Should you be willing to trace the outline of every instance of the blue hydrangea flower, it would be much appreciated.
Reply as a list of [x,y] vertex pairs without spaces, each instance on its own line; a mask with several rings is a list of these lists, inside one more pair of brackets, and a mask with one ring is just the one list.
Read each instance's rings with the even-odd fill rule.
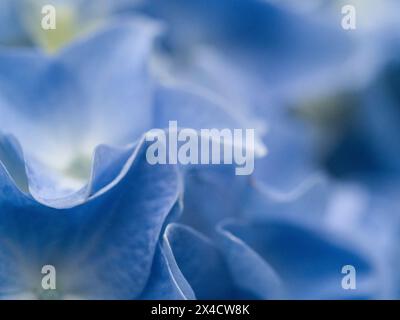
[[[0,298],[181,299],[382,298],[397,291],[387,287],[387,258],[384,243],[368,239],[371,228],[370,213],[393,208],[376,201],[374,206],[365,205],[364,193],[355,188],[334,183],[320,173],[321,168],[312,161],[312,130],[289,114],[287,104],[299,104],[317,92],[359,87],[359,81],[370,55],[363,56],[354,42],[327,23],[260,0],[182,1],[178,0],[146,2],[139,8],[134,1],[96,2],[59,0],[51,2],[60,8],[60,33],[51,35],[36,28],[38,17],[26,13],[39,11],[42,1],[20,0],[4,4],[4,22],[17,24],[12,33],[0,34],[2,44],[39,44],[53,51],[73,40],[54,55],[47,55],[33,46],[26,48],[2,47],[0,54]],[[257,160],[255,175],[243,177],[236,176],[233,165],[205,166],[151,165],[146,160],[146,132],[154,128],[167,128],[170,120],[177,121],[182,128],[257,128],[256,152],[265,155],[264,140],[271,156]],[[52,264],[57,269],[57,290],[47,291],[41,287],[41,267]],[[348,291],[341,287],[343,265],[354,265],[357,271],[357,291]],[[341,78],[349,65],[356,67],[354,74],[345,81]],[[137,13],[148,15],[162,23],[138,17]],[[263,140],[260,134],[266,121],[268,133]],[[390,148],[382,148],[391,156],[398,152]],[[386,237],[391,241],[396,231],[395,227]],[[390,112],[381,114],[384,119],[392,118]],[[394,142],[384,131],[389,146]],[[395,272],[390,270],[388,278],[395,279]],[[372,133],[381,132],[376,124]]]
[[[196,129],[204,128],[240,127],[244,124],[220,102],[206,95],[200,95],[195,88],[164,84],[153,77],[148,62],[158,27],[147,19],[114,24],[86,39],[76,42],[55,56],[50,56],[35,50],[8,49],[0,52],[0,104],[1,116],[0,181],[1,237],[4,243],[0,257],[1,269],[0,295],[4,298],[155,298],[194,298],[190,288],[184,295],[177,285],[186,281],[171,265],[164,250],[157,243],[168,221],[176,217],[180,210],[181,179],[175,166],[150,166],[145,157],[146,143],[140,139],[151,128],[166,128],[170,119],[177,120],[180,125]],[[40,289],[41,267],[48,264],[54,265],[58,271],[59,287],[52,293]],[[153,285],[166,289],[154,292]]]
[[[164,246],[173,252],[173,263],[176,263],[192,288],[197,298],[230,299],[244,298],[261,299],[280,299],[284,298],[305,299],[318,299],[379,298],[386,294],[380,284],[382,280],[377,257],[368,253],[367,249],[351,237],[332,232],[320,225],[306,222],[309,206],[302,206],[306,193],[296,199],[279,200],[263,196],[257,204],[247,201],[244,210],[249,211],[250,215],[243,215],[238,219],[226,219],[217,224],[215,233],[207,236],[185,225],[172,224],[167,227],[164,237]],[[357,271],[357,290],[344,290],[341,286],[342,275],[341,270],[344,265],[353,265]],[[191,243],[190,250],[187,250],[187,244]],[[305,218],[300,220],[299,214]],[[256,211],[258,217],[254,217]]]

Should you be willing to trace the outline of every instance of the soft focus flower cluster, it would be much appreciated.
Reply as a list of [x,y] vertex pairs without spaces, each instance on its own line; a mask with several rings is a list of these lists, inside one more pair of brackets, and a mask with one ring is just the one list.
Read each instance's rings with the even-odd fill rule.
[[[375,299],[400,297],[400,254],[398,250],[400,195],[400,42],[398,0],[346,1],[192,0],[0,0],[0,299]],[[150,165],[146,160],[146,134],[153,128],[167,128],[170,120],[186,128],[256,128],[258,147],[269,152],[256,160],[254,174],[237,177],[234,165]],[[354,3],[358,13],[356,30],[341,29],[341,6]],[[57,30],[41,30],[42,6],[52,4],[57,10]],[[53,265],[57,271],[57,290],[42,289],[42,265]],[[342,288],[342,266],[355,266],[357,287],[353,291]]]

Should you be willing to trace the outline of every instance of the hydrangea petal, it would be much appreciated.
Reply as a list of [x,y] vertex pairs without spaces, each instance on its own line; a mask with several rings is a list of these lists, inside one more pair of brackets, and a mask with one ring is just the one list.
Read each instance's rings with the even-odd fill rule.
[[[277,299],[283,297],[282,286],[281,281],[275,270],[252,249],[246,245],[243,241],[236,237],[224,227],[228,221],[219,223],[218,228],[218,242],[224,255],[235,282],[237,286],[242,288],[255,298],[260,299]],[[232,222],[233,218],[228,220]]]
[[191,300],[195,299],[195,295],[186,280],[181,273],[173,258],[171,258],[170,248],[166,248],[167,244],[164,244],[164,248],[167,253],[163,252],[163,248],[159,245],[153,264],[153,268],[149,282],[140,298],[146,300]]
[[[48,57],[41,53],[30,51],[1,51],[0,56],[0,87],[2,91],[0,98],[0,111],[2,115],[0,122],[3,131],[14,134],[19,140],[25,152],[33,155],[43,163],[64,170],[68,169],[68,162],[73,162],[75,157],[91,157],[94,147],[101,143],[131,143],[138,139],[140,135],[150,127],[150,81],[146,71],[146,60],[156,32],[153,24],[123,21],[104,29],[85,41],[78,42],[66,49],[56,57]],[[115,68],[116,61],[121,63],[121,67]],[[100,77],[98,65],[103,65]],[[114,130],[116,122],[121,130]],[[110,84],[115,84],[115,88],[111,88]]]
[[237,299],[248,297],[248,293],[235,286],[226,263],[222,254],[214,243],[209,239],[187,226],[176,224],[170,224],[166,230],[166,238],[171,247],[175,261],[195,293],[197,299]]
[[[176,168],[172,166],[150,166],[145,159],[145,146],[140,144],[132,155],[122,171],[107,191],[99,191],[84,204],[68,209],[58,210],[44,206],[34,201],[22,201],[1,202],[1,238],[14,247],[22,261],[18,261],[19,266],[17,280],[21,279],[25,286],[25,291],[39,290],[40,296],[41,266],[51,264],[57,268],[59,283],[60,297],[71,296],[82,298],[135,298],[141,293],[147,282],[158,240],[168,215],[179,209],[176,205],[181,188]],[[7,255],[8,264],[16,260]]]
[[[287,221],[272,220],[264,223],[251,223],[244,225],[233,224],[228,228],[231,232],[251,247],[270,264],[274,267],[284,284],[287,297],[298,299],[309,299],[316,298],[320,299],[371,298],[376,294],[376,283],[372,282],[374,270],[368,259],[362,253],[349,249],[349,244],[344,244],[322,235],[319,231],[304,228],[299,225],[292,224]],[[341,274],[342,266],[351,265],[355,267],[357,272],[357,290],[344,290],[341,285],[343,274]]]

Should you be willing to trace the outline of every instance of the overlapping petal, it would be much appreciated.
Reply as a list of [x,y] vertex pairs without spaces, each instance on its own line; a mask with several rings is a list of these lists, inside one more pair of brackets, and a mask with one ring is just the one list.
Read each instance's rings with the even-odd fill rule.
[[[11,184],[2,187],[1,212],[2,265],[5,272],[1,274],[3,285],[1,289],[2,296],[30,293],[37,297],[46,297],[46,292],[41,289],[41,266],[46,265],[54,265],[58,273],[58,281],[57,298],[89,298],[96,299],[109,297],[126,299],[138,297],[144,288],[149,277],[158,239],[168,216],[179,210],[178,200],[181,189],[176,167],[170,166],[150,166],[145,159],[145,145],[139,145],[134,151],[118,177],[109,186],[107,192],[98,192],[83,204],[69,209],[59,210],[44,206],[32,199],[24,198],[18,191],[10,189]],[[10,282],[7,270],[14,265],[18,267],[12,267],[14,276]],[[9,177],[2,175],[2,184]]]
[[[308,230],[298,225],[293,225],[287,221],[269,221],[265,223],[243,224],[233,224],[225,227],[228,232],[232,233],[251,247],[259,255],[272,266],[282,281],[285,297],[307,299],[317,298],[321,299],[356,298],[372,298],[376,292],[377,282],[371,275],[374,271],[366,258],[348,249],[349,243],[341,244],[333,242],[333,236],[328,239],[319,234],[317,230]],[[345,291],[341,286],[342,275],[341,270],[344,265],[352,265],[357,269],[358,287],[356,291]]]

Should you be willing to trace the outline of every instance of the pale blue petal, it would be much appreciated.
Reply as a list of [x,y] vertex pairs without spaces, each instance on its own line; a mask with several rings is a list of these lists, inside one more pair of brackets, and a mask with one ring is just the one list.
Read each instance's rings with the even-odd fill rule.
[[[276,270],[285,288],[285,295],[290,298],[301,299],[334,299],[357,298],[372,298],[376,292],[376,285],[373,281],[374,269],[367,257],[354,249],[354,245],[323,235],[318,230],[308,229],[284,220],[268,220],[270,221],[244,224],[233,224],[227,229],[252,248]],[[344,276],[341,272],[344,265],[351,265],[356,268],[357,276],[357,290],[344,290],[340,284]]]
[[[237,286],[250,293],[249,296],[259,299],[278,299],[283,297],[283,290],[281,281],[276,271],[261,257],[252,249],[245,244],[242,240],[234,236],[232,233],[225,229],[226,222],[218,224],[218,230],[219,234],[217,241],[226,260],[230,271]],[[231,218],[229,222],[233,222]]]
[[26,175],[24,159],[20,146],[18,142],[13,136],[7,135],[2,135],[0,131],[0,163],[7,172],[9,176],[20,190],[26,192],[28,191],[28,179]]
[[260,138],[263,130],[258,122],[244,117],[242,113],[231,106],[230,102],[213,93],[195,85],[178,83],[158,86],[155,93],[154,112],[154,126],[160,128],[167,128],[170,121],[176,121],[179,128],[191,128],[196,130],[205,129],[255,129],[255,145],[256,155],[265,155],[266,151]]
[[204,165],[200,166],[194,166],[187,169],[184,176],[185,182],[185,200],[184,210],[180,221],[205,234],[210,235],[214,233],[216,225],[225,218],[242,217],[245,212],[249,192],[252,192],[251,179],[247,176],[235,176],[235,166],[225,165]]
[[[121,172],[108,188],[93,195],[86,203],[69,209],[57,210],[44,206],[28,198],[23,198],[11,184],[4,184],[8,177],[2,173],[1,179],[3,196],[0,201],[1,237],[3,245],[10,253],[4,252],[3,265],[18,263],[16,280],[24,285],[16,287],[22,295],[33,291],[39,295],[43,294],[40,285],[41,277],[40,268],[47,263],[53,265],[57,268],[59,285],[58,297],[95,298],[116,298],[127,299],[137,297],[146,285],[150,272],[154,254],[164,224],[169,214],[180,209],[176,205],[181,188],[176,169],[171,166],[150,166],[145,159],[145,146],[140,145],[131,156]],[[8,294],[9,288],[5,286],[3,294]],[[2,273],[3,278],[9,276]]]
[[105,187],[115,179],[121,171],[123,167],[128,160],[134,149],[134,146],[130,146],[118,148],[105,145],[99,145],[96,149],[94,153],[94,157],[92,167],[92,171],[87,192],[88,196],[92,195],[100,190]]
[[172,224],[166,229],[166,238],[171,247],[173,255],[177,265],[193,289],[197,299],[232,299],[249,298],[248,293],[235,286],[228,267],[220,250],[212,241],[188,226]]
[[171,258],[170,248],[166,248],[167,244],[164,245],[164,250],[159,246],[156,253],[150,278],[148,283],[143,293],[140,297],[140,299],[149,300],[191,300],[195,299],[193,291],[176,265],[175,259]]
[[150,82],[145,63],[157,29],[153,24],[147,22],[121,22],[103,30],[84,41],[78,42],[55,57],[48,57],[41,53],[30,51],[0,51],[0,114],[0,124],[4,132],[14,134],[19,140],[25,152],[33,155],[44,163],[60,164],[64,161],[73,161],[73,157],[82,155],[90,157],[96,145],[102,143],[121,143],[134,142],[150,125],[151,118],[149,102],[150,98]]

